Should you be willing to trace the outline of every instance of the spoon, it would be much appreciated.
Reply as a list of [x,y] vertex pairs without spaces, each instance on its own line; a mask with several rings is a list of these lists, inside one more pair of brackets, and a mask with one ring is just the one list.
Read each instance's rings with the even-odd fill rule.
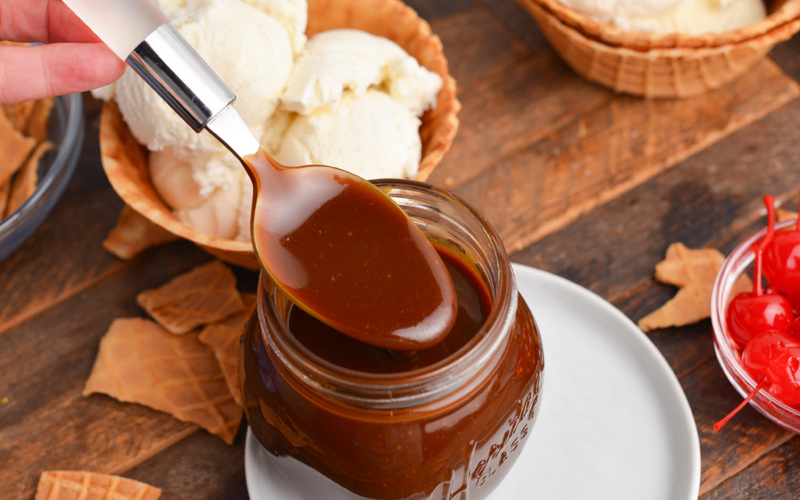
[[367,181],[344,170],[326,166],[284,167],[269,156],[232,104],[236,97],[150,0],[107,1],[89,0],[64,0],[67,5],[120,57],[126,60],[196,132],[206,129],[242,161],[255,187],[251,225],[254,249],[268,277],[298,306],[321,321],[351,337],[374,346],[399,351],[415,351],[429,347],[444,339],[455,321],[458,309],[454,287],[441,257],[404,211],[385,193]]

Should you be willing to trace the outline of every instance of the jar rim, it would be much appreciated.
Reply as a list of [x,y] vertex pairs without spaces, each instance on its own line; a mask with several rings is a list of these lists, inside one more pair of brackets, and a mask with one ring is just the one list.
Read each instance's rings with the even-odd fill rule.
[[[289,333],[288,325],[283,321],[274,300],[269,300],[264,290],[269,281],[262,270],[259,281],[257,308],[262,338],[286,369],[297,379],[329,397],[358,405],[373,408],[400,408],[413,406],[441,398],[462,386],[483,370],[496,355],[507,338],[515,317],[518,297],[516,284],[507,254],[499,235],[486,218],[470,204],[449,191],[418,181],[395,179],[380,179],[371,181],[380,188],[387,189],[395,188],[432,196],[459,210],[473,222],[490,244],[489,264],[497,270],[491,287],[492,307],[484,323],[471,340],[449,356],[431,365],[413,370],[395,373],[371,373],[341,367],[316,355]],[[282,294],[273,286],[274,294]],[[267,321],[273,328],[267,328]]]

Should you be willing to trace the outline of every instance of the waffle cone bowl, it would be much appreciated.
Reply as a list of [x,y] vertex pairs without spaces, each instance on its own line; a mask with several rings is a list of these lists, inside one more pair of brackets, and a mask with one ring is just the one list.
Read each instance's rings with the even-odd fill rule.
[[749,69],[775,45],[788,39],[800,29],[800,0],[767,1],[769,14],[766,19],[748,27],[726,33],[697,35],[668,34],[650,35],[629,33],[598,22],[561,4],[556,0],[518,0],[532,15],[555,50],[573,70],[586,79],[612,89],[617,92],[656,98],[681,98],[699,95],[719,87],[737,78]]
[[[425,67],[443,77],[444,83],[437,100],[437,106],[424,114],[420,131],[422,146],[422,156],[416,180],[425,181],[451,146],[459,125],[457,114],[461,107],[456,95],[456,82],[449,74],[440,39],[431,33],[430,26],[411,9],[399,0],[308,0],[308,37],[320,32],[333,29],[354,28],[387,38],[397,43]],[[157,193],[151,182],[148,169],[148,151],[134,139],[115,102],[107,102],[102,110],[100,132],[101,158],[106,175],[115,190],[126,204],[152,222],[179,237],[192,241],[209,253],[226,262],[252,269],[260,268],[250,243],[213,237],[195,230],[181,223]]]

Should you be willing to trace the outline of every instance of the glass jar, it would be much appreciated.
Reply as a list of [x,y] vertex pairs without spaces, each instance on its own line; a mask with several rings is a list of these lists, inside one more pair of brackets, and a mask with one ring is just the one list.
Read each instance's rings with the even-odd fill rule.
[[382,180],[374,182],[401,206],[434,245],[445,249],[471,269],[486,286],[493,303],[486,322],[467,344],[438,363],[411,371],[386,374],[365,373],[337,366],[311,352],[290,333],[287,323],[291,301],[262,276],[256,312],[248,324],[240,351],[240,379],[249,426],[276,468],[304,497],[331,500],[368,499],[442,499],[479,500],[485,498],[508,472],[528,440],[538,411],[544,363],[540,338],[533,317],[518,291],[509,261],[497,234],[483,215],[450,193],[415,181]]

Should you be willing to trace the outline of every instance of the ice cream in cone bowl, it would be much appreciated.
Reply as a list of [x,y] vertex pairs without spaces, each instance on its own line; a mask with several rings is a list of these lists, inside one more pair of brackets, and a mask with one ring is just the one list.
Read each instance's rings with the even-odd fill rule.
[[657,98],[681,98],[699,95],[722,86],[745,73],[779,42],[787,40],[800,29],[800,0],[705,0],[637,2],[617,3],[617,12],[607,11],[601,3],[588,0],[517,0],[532,15],[555,50],[574,71],[588,80],[622,93]]
[[[168,14],[173,23],[238,95],[236,106],[269,152],[285,165],[331,164],[367,178],[403,178],[425,181],[450,147],[458,128],[456,84],[449,72],[440,41],[423,19],[399,0],[308,0],[307,25],[302,13],[292,17],[285,12],[276,12],[268,23],[245,22],[241,19],[266,17],[255,2],[236,2],[237,15],[226,0],[209,1],[206,12],[191,12],[187,7]],[[101,118],[100,142],[103,167],[114,189],[130,208],[170,233],[193,242],[221,260],[252,269],[260,268],[249,240],[251,185],[241,165],[205,132],[195,136],[135,74],[125,75],[107,95]],[[202,19],[211,19],[224,26],[226,15],[242,36],[228,37],[249,45],[235,52],[232,46],[215,52],[225,34],[223,27],[210,36]],[[259,46],[263,47],[263,68],[247,60]],[[152,116],[163,111],[163,120],[154,120]],[[273,86],[272,94],[263,88]]]

